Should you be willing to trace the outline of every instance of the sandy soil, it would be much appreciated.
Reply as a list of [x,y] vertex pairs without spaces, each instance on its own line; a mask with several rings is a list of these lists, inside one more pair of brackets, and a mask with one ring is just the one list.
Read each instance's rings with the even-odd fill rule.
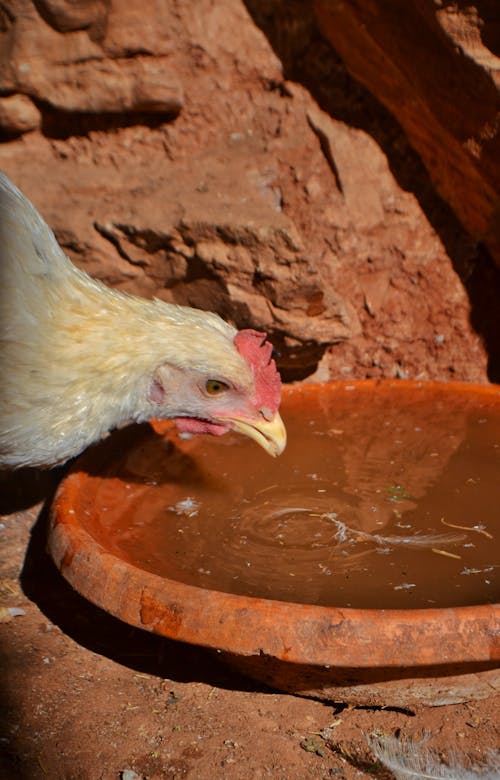
[[365,735],[374,731],[414,739],[430,734],[429,744],[446,757],[452,751],[479,762],[499,742],[498,723],[499,694],[481,702],[415,710],[350,707],[301,698],[262,688],[228,670],[209,652],[132,629],[87,603],[66,584],[44,551],[45,521],[41,502],[25,510],[11,498],[20,482],[20,495],[27,496],[26,485],[31,486],[32,500],[49,493],[60,474],[20,475],[10,481],[8,502],[4,485],[2,511],[15,510],[1,516],[0,537],[3,552],[0,570],[0,606],[20,609],[23,613],[0,624],[2,706],[0,718],[0,776],[7,778],[76,780],[191,777],[200,780],[223,778],[346,778],[367,777],[390,778],[391,774],[376,761],[367,746]]
[[[177,80],[184,85],[185,105],[175,121],[162,116],[90,116],[82,112],[48,111],[46,100],[40,130],[15,139],[1,137],[0,165],[37,204],[70,257],[108,283],[147,296],[163,291],[163,296],[180,303],[218,307],[238,322],[266,326],[269,301],[279,293],[264,286],[245,288],[245,277],[231,268],[225,277],[202,242],[204,230],[216,248],[225,249],[222,230],[229,226],[236,236],[253,228],[245,206],[243,214],[233,205],[248,198],[251,206],[273,228],[285,221],[301,237],[302,252],[284,252],[299,271],[272,327],[273,337],[284,342],[282,366],[290,380],[316,373],[315,378],[402,377],[486,381],[500,378],[500,275],[481,247],[475,247],[435,192],[424,169],[396,123],[363,88],[356,84],[316,30],[303,5],[235,1],[160,4],[171,15],[169,61]],[[213,654],[126,627],[74,594],[45,554],[44,504],[62,473],[0,475],[0,778],[19,780],[133,780],[190,777],[192,780],[390,777],[368,750],[365,735],[374,731],[417,739],[429,731],[429,743],[446,756],[453,750],[478,760],[498,744],[499,694],[487,700],[418,711],[335,706],[262,688],[226,669]],[[294,311],[309,273],[330,308],[343,304],[345,333],[313,335],[295,356],[293,345],[319,316],[320,330],[332,323],[313,310],[300,316]],[[171,237],[190,229],[189,239],[196,250],[195,274],[183,272],[186,247]],[[257,244],[255,264],[282,252],[281,243]],[[336,183],[327,139],[344,140],[334,164],[347,184]],[[58,66],[59,52],[42,42],[37,50]],[[130,235],[153,235],[152,247],[133,244]],[[196,232],[199,204],[206,195],[200,236]],[[285,362],[296,358],[300,372]],[[22,612],[14,617],[2,607]]]

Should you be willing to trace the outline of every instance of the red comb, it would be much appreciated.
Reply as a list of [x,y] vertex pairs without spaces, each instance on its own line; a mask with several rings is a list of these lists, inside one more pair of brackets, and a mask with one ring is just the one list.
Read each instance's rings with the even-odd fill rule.
[[246,329],[238,332],[234,339],[234,343],[238,351],[251,367],[253,372],[255,387],[254,403],[260,408],[267,407],[273,414],[278,410],[281,396],[281,380],[275,362],[272,358],[273,347],[266,339],[266,334],[250,329]]

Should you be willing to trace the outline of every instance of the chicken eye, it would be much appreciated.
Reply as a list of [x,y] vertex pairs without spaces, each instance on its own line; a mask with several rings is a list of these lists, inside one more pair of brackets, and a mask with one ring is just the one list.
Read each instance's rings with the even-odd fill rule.
[[211,379],[206,382],[205,387],[206,392],[210,395],[216,395],[221,393],[229,389],[228,385],[220,380]]

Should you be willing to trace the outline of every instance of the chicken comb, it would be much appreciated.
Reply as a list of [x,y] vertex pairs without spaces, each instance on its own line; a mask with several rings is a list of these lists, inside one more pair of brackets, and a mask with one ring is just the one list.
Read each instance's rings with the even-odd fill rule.
[[281,396],[281,379],[274,360],[272,359],[273,345],[266,340],[266,334],[250,329],[245,329],[238,332],[234,339],[234,343],[239,353],[252,368],[255,386],[254,402],[259,408],[266,407],[273,415],[278,410]]

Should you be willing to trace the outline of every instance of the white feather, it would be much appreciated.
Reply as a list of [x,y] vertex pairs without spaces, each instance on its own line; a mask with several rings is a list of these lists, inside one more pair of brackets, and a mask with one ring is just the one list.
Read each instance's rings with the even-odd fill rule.
[[378,760],[386,766],[394,775],[397,780],[408,780],[408,778],[417,778],[421,780],[500,780],[500,752],[489,751],[484,765],[466,768],[465,761],[460,759],[454,752],[449,756],[447,765],[443,763],[435,753],[425,746],[425,740],[420,742],[414,742],[386,735],[370,734],[367,738],[369,746]]
[[10,466],[51,464],[73,456],[121,422],[131,419],[143,421],[159,411],[151,405],[148,391],[157,367],[167,364],[178,369],[191,369],[223,378],[221,368],[227,377],[237,377],[241,385],[252,384],[251,372],[232,342],[237,331],[215,314],[131,296],[108,288],[75,267],[63,253],[51,231],[33,206],[4,174],[0,174],[0,464]]

